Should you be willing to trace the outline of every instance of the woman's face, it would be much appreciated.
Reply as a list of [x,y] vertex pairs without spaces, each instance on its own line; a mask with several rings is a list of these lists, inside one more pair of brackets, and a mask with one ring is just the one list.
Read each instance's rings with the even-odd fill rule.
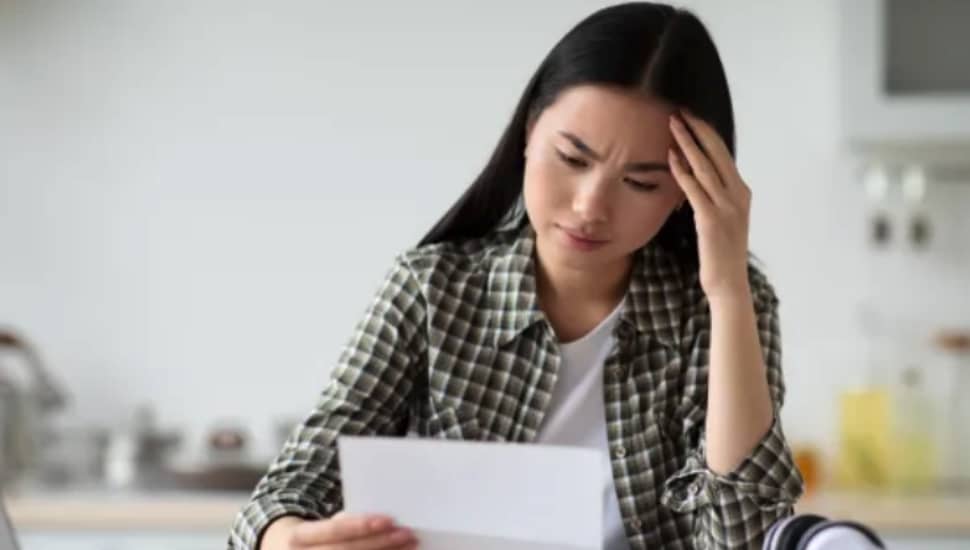
[[527,139],[524,196],[526,210],[537,235],[537,246],[544,263],[577,269],[601,268],[613,265],[626,266],[632,254],[655,236],[673,210],[684,200],[684,195],[667,167],[668,149],[676,146],[669,129],[669,116],[674,112],[671,106],[622,89],[596,85],[583,85],[567,89],[541,113],[530,129]]

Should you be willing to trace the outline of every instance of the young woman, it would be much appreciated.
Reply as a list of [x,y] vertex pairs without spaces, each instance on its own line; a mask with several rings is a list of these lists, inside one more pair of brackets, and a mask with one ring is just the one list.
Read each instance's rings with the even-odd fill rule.
[[734,164],[734,124],[729,90],[717,50],[702,23],[688,12],[661,4],[631,3],[600,10],[578,24],[552,50],[531,79],[488,164],[466,192],[415,248],[400,254],[341,357],[314,411],[291,437],[233,524],[231,548],[391,549],[421,547],[413,534],[384,517],[341,514],[341,488],[335,441],[344,434],[404,435],[410,431],[425,437],[589,446],[608,454],[604,472],[604,549],[753,548],[774,521],[790,512],[803,487],[778,421],[783,394],[776,295],[763,275],[749,263],[748,226],[751,193]]

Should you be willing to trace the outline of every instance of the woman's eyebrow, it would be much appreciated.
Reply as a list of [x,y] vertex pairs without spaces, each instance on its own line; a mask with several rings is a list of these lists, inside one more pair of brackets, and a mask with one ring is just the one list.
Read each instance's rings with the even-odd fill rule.
[[[646,161],[642,162],[637,162],[629,163],[624,167],[626,171],[631,172],[670,171],[669,167],[667,163],[655,161]],[[585,154],[597,161],[601,160],[602,156],[595,151],[580,138],[571,132],[565,131],[559,131],[559,134],[571,142],[574,146]]]

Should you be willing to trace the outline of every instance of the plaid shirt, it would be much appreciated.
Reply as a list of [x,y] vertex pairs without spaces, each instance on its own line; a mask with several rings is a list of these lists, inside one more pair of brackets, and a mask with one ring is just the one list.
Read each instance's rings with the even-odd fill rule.
[[[281,515],[327,518],[341,509],[341,482],[335,442],[341,434],[404,435],[410,431],[423,437],[514,442],[534,442],[549,405],[561,360],[557,338],[538,306],[533,255],[536,237],[528,224],[521,230],[492,232],[488,237],[461,243],[443,243],[413,249],[399,256],[343,352],[314,410],[289,438],[233,524],[228,548],[253,549],[267,523]],[[614,482],[631,549],[756,548],[771,523],[790,512],[803,487],[777,417],[784,395],[776,295],[763,275],[751,267],[750,280],[775,414],[773,426],[740,466],[728,475],[718,475],[706,466],[704,440],[710,336],[710,312],[696,273],[684,274],[670,256],[649,243],[637,254],[625,304],[615,331],[617,344],[606,361],[604,371],[605,411]]]

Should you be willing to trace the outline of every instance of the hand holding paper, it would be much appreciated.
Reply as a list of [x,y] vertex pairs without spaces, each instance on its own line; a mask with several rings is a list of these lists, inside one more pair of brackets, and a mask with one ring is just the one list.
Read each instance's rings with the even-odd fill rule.
[[414,531],[421,550],[564,550],[598,550],[602,544],[603,495],[599,477],[605,457],[591,449],[520,444],[421,440],[416,439],[341,437],[338,442],[345,510],[350,513],[381,514]]

